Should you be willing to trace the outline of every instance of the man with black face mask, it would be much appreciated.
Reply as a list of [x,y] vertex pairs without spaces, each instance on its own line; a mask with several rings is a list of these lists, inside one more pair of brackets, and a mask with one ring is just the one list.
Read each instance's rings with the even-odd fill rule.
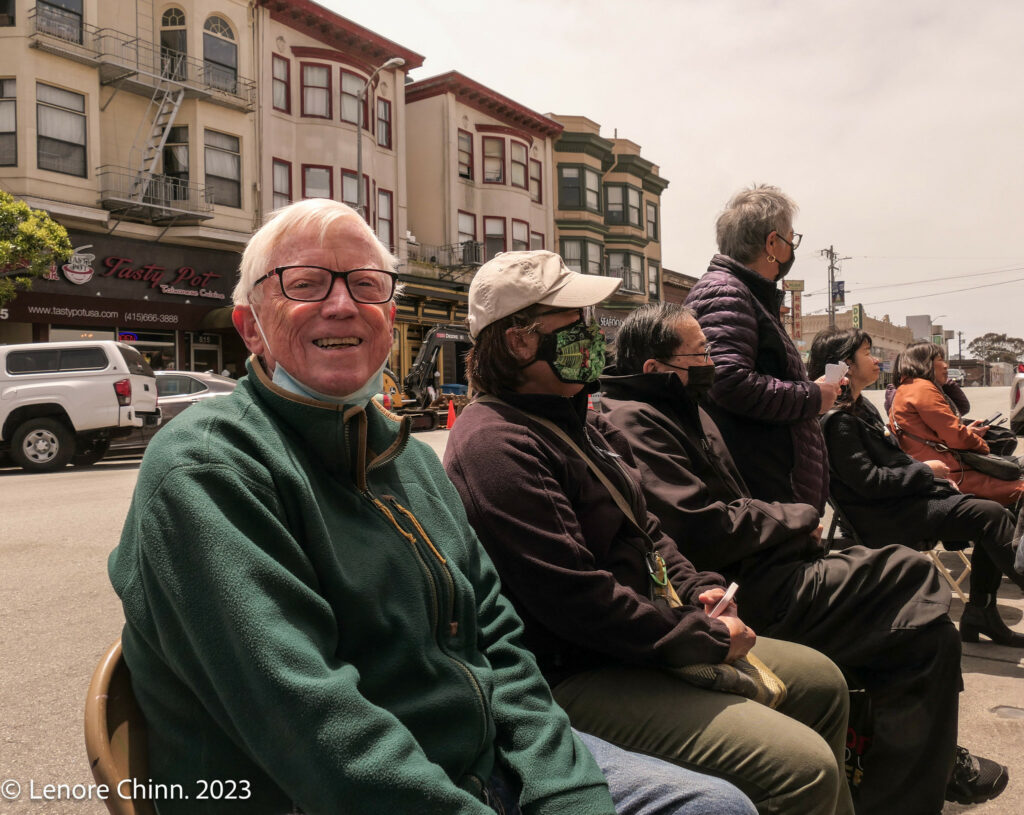
[[[759,500],[751,496],[713,419],[697,404],[715,378],[709,346],[692,309],[674,304],[650,304],[627,316],[615,341],[615,365],[601,377],[603,414],[622,434],[608,437],[618,453],[636,458],[647,504],[676,548],[697,568],[712,570],[739,584],[745,619],[761,634],[804,644],[822,652],[867,688],[873,706],[874,742],[863,758],[863,780],[856,811],[875,815],[939,812],[945,795],[964,792],[947,788],[954,753],[960,673],[958,636],[947,614],[951,596],[928,561],[907,547],[892,545],[875,550],[860,546],[829,554],[822,544],[818,511],[809,504]],[[972,780],[968,799],[979,802],[999,791]]]

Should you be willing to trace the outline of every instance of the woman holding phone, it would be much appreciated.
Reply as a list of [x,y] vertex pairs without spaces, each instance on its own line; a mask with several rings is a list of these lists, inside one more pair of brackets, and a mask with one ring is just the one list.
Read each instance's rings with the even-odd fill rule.
[[[901,447],[908,455],[920,461],[938,460],[948,468],[950,478],[962,492],[993,500],[1006,507],[1016,507],[1024,497],[1024,479],[1007,481],[975,471],[950,451],[965,450],[986,454],[991,451],[985,439],[988,427],[982,420],[964,424],[945,399],[941,389],[947,378],[948,366],[941,347],[931,342],[912,343],[902,354],[895,376],[898,385],[889,414],[889,424]],[[934,445],[943,446],[949,450],[937,449]]]
[[871,354],[871,337],[859,329],[832,329],[819,333],[813,341],[808,364],[810,376],[822,375],[827,363],[846,362],[849,385],[840,396],[835,408],[821,419],[829,457],[831,495],[865,545],[877,547],[897,542],[918,549],[923,541],[974,541],[969,598],[959,625],[962,640],[976,643],[982,633],[998,644],[1024,648],[1024,635],[1011,630],[1000,617],[994,600],[1004,574],[1024,590],[1024,577],[1013,570],[1013,518],[1000,504],[962,493],[951,479],[949,465],[934,457],[920,463],[902,451],[876,408],[861,395],[864,388],[874,383],[879,375],[879,362]]

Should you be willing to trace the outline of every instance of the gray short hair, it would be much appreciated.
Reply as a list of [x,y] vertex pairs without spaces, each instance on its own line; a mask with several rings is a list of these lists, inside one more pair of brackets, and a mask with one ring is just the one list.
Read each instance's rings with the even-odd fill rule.
[[[268,272],[277,243],[288,234],[308,229],[316,229],[319,242],[323,244],[327,231],[338,221],[345,218],[353,218],[380,249],[382,269],[397,269],[398,262],[356,210],[346,204],[328,199],[313,198],[292,203],[270,214],[268,221],[252,235],[243,253],[239,270],[239,279],[233,291],[233,303],[237,306],[251,304],[250,295],[255,281]],[[401,292],[396,288],[395,297]]]
[[798,209],[797,205],[777,187],[763,184],[745,189],[733,196],[717,219],[716,233],[719,252],[726,255],[743,264],[748,264],[754,261],[764,246],[765,240],[772,231],[784,232],[792,227],[794,217]]

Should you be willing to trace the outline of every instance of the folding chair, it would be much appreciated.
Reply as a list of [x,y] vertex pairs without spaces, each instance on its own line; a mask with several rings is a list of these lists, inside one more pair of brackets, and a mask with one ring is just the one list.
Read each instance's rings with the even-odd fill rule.
[[[931,540],[919,544],[919,550],[930,558],[933,564],[949,585],[952,591],[966,604],[967,596],[961,586],[968,577],[971,571],[971,563],[964,550],[965,546],[958,549],[946,549],[940,540],[933,546]],[[829,496],[828,503],[833,511],[833,515],[827,538],[829,549],[833,548],[837,526],[841,526],[852,538],[855,544],[863,546],[863,540],[833,498]],[[959,576],[954,576],[946,565],[941,561],[939,546],[943,546],[943,551],[955,552],[964,566]]]
[[[148,777],[146,755],[146,725],[132,692],[129,672],[122,656],[121,643],[119,638],[102,658],[94,673],[89,686],[85,709],[85,738],[88,758],[95,779],[98,783],[107,785],[111,793],[104,802],[110,815],[157,815],[151,801],[122,798],[122,794],[130,795],[132,778],[146,784]],[[119,784],[125,781],[129,782],[119,788]]]
[[[935,567],[946,580],[954,593],[958,595],[963,603],[967,604],[967,596],[961,587],[962,583],[967,579],[971,571],[971,564],[963,549],[948,550],[943,546],[942,542],[938,542],[937,546],[926,551]],[[941,545],[946,552],[952,551],[956,553],[963,565],[963,569],[958,577],[954,576],[941,560],[939,549]]]

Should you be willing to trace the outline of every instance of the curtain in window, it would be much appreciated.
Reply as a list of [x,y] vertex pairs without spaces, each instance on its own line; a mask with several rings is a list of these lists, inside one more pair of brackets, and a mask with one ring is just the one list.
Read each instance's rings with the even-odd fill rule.
[[352,123],[359,123],[359,96],[362,91],[364,83],[359,77],[344,71],[341,76],[341,120]]
[[310,66],[303,66],[303,115],[329,117],[329,98],[328,94],[329,66]]

